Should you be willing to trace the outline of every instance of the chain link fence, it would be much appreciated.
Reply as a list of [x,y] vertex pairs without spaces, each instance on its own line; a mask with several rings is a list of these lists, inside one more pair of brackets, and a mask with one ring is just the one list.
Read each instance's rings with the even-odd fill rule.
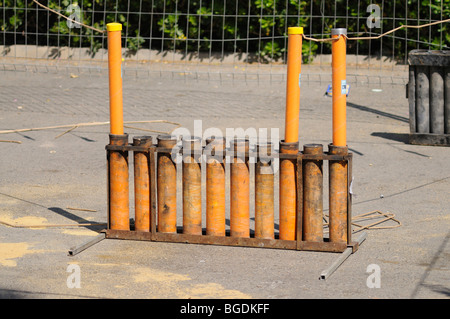
[[[3,0],[0,16],[2,32],[0,39],[1,59],[0,65],[5,70],[31,70],[37,72],[63,71],[102,74],[107,71],[107,35],[94,29],[105,30],[108,22],[119,22],[123,24],[123,51],[125,72],[141,76],[157,75],[174,79],[242,82],[285,81],[286,65],[287,28],[291,26],[303,26],[307,36],[318,39],[329,38],[331,29],[337,27],[347,27],[349,36],[374,36],[403,25],[418,25],[449,19],[450,0],[351,1],[347,0],[321,1],[277,0],[81,0],[77,2],[66,0],[40,0],[42,5],[54,11],[50,11],[38,5],[36,0]],[[405,84],[408,52],[413,49],[447,50],[450,42],[449,26],[445,23],[423,28],[400,30],[376,40],[348,41],[348,83],[376,83]],[[326,82],[330,80],[331,44],[326,42],[303,41],[303,82]],[[83,27],[54,13],[58,12],[73,20],[90,26],[95,29]]]

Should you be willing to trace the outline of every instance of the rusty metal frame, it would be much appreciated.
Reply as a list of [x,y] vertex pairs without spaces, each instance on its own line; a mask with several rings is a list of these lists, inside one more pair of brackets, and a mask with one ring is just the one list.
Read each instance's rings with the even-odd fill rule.
[[[201,235],[197,235],[183,234],[179,227],[176,233],[162,233],[157,231],[156,224],[157,220],[156,216],[157,212],[156,194],[157,190],[156,183],[156,162],[155,157],[158,152],[171,152],[171,149],[162,148],[155,145],[148,147],[129,145],[124,146],[108,145],[104,148],[108,151],[107,159],[109,159],[109,151],[136,151],[149,153],[150,177],[150,228],[148,232],[131,230],[129,231],[105,229],[106,239],[117,239],[147,241],[181,243],[232,246],[265,248],[307,251],[332,252],[339,253],[343,252],[350,247],[354,253],[359,247],[358,243],[351,240],[351,198],[350,189],[352,177],[352,152],[345,155],[333,155],[326,152],[319,155],[310,155],[299,152],[296,154],[286,154],[276,153],[266,157],[272,159],[277,158],[289,158],[297,160],[297,221],[296,240],[279,240],[277,234],[274,239],[254,238],[251,234],[251,238],[231,237],[228,229],[225,236],[215,236],[207,235],[204,229]],[[347,189],[348,193],[347,222],[347,235],[348,241],[341,243],[330,242],[325,239],[323,242],[310,242],[302,240],[303,216],[303,181],[302,160],[320,160],[327,161],[334,160],[348,162],[348,182]],[[247,157],[257,156],[256,152],[246,152]],[[109,186],[108,188],[108,202],[109,200]]]

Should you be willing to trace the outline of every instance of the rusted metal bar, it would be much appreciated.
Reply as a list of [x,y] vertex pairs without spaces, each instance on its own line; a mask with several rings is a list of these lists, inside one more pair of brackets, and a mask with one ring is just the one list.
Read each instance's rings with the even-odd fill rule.
[[352,236],[352,191],[351,193],[353,178],[352,172],[353,162],[352,155],[350,152],[348,155],[349,157],[347,163],[347,169],[348,167],[347,174],[347,207],[347,244],[350,245],[353,243]]
[[156,201],[157,196],[157,192],[156,169],[155,152],[156,146],[152,145],[149,150],[149,156],[150,178],[150,182],[149,180],[150,186],[150,231],[153,236],[156,232],[157,216],[157,199]]
[[183,233],[185,234],[202,235],[202,218],[201,195],[201,155],[202,150],[201,139],[198,137],[183,138],[183,153],[182,176],[183,184],[182,188],[183,192]]
[[[157,167],[157,187],[158,209],[158,232],[169,233],[175,233],[176,231],[177,215],[176,217],[177,203],[176,197],[177,193],[176,188],[177,180],[177,171],[175,162],[173,161],[171,152],[158,152]],[[171,151],[177,142],[176,137],[168,135],[160,135],[158,138],[158,146]]]
[[211,138],[206,141],[206,174],[206,234],[212,236],[225,236],[226,200],[226,187],[225,183],[226,179],[225,170],[225,150],[226,144],[224,138]]
[[[347,226],[348,202],[348,162],[346,161],[329,161],[329,237],[331,242],[347,242],[347,235],[348,231]],[[344,155],[348,155],[348,147],[335,146],[330,143],[329,148],[330,154]]]
[[257,147],[258,157],[255,169],[255,238],[274,238],[274,171],[270,159],[266,158],[262,158],[259,156],[270,156],[272,153],[272,143],[265,143],[263,144],[258,144]]
[[[134,188],[135,210],[135,231],[150,231],[150,178],[149,155],[149,151],[134,151]],[[152,144],[152,137],[150,136],[133,137],[133,146],[139,146],[149,148]]]
[[249,141],[245,139],[236,139],[230,142],[234,155],[231,163],[230,180],[230,229],[232,237],[250,237],[250,220],[249,181],[249,169],[248,156],[244,155],[249,152]]
[[[286,158],[281,159],[280,163],[279,196],[279,235],[282,240],[296,240],[296,231],[297,199],[297,167],[297,159],[295,155],[292,159]],[[298,142],[288,143],[281,141],[280,144],[280,152],[283,154],[288,154],[293,155],[298,154]]]
[[297,250],[301,250],[301,243],[303,239],[303,165],[302,158],[301,154],[298,154],[297,159],[297,205],[296,228],[296,232]]
[[[117,230],[130,230],[129,215],[129,179],[128,156],[128,151],[108,151],[108,202],[109,206],[108,219],[108,227]],[[124,146],[128,144],[128,134],[118,135],[110,134],[110,145],[120,146]]]
[[[130,231],[106,230],[106,239],[122,239],[146,241],[199,244],[226,246],[252,247],[263,248],[281,249],[292,250],[297,250],[297,242],[289,240],[243,237],[221,236],[216,236],[194,235],[178,233],[157,233],[153,236],[147,232]],[[348,246],[344,243],[318,242],[300,242],[300,250],[309,251],[336,252],[336,253],[345,251]]]
[[[309,242],[323,242],[323,160],[303,160],[303,189],[304,193],[303,200],[303,240]],[[304,146],[304,154],[319,154],[323,153],[323,146],[320,144],[308,144]]]

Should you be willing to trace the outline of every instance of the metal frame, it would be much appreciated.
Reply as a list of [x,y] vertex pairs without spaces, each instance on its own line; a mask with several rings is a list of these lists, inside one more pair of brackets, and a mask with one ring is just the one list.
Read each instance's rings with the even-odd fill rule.
[[[171,152],[172,150],[159,147],[154,145],[148,148],[139,146],[128,145],[124,146],[108,145],[105,147],[108,154],[107,158],[109,161],[109,152],[116,151],[126,152],[130,151],[149,152],[150,178],[150,203],[151,207],[150,220],[150,230],[147,232],[131,230],[115,230],[109,229],[109,223],[105,233],[107,239],[121,239],[162,242],[200,244],[229,246],[252,247],[308,251],[332,252],[341,253],[350,247],[353,253],[358,249],[360,243],[352,241],[351,232],[351,195],[349,191],[352,178],[352,152],[345,155],[332,155],[326,152],[320,155],[309,155],[299,152],[296,154],[285,154],[277,153],[267,157],[274,158],[288,158],[297,160],[297,233],[296,240],[280,240],[277,235],[272,239],[253,238],[231,237],[228,230],[225,236],[215,236],[207,235],[204,230],[201,235],[182,234],[182,230],[179,226],[176,233],[162,233],[157,231],[156,222],[157,222],[156,185],[156,165],[155,154],[162,152]],[[343,161],[347,162],[348,175],[347,194],[348,192],[347,211],[347,242],[330,242],[326,240],[322,242],[313,242],[303,241],[302,234],[303,208],[303,179],[302,164],[303,160]],[[253,152],[246,152],[246,156],[256,156],[257,154]],[[108,200],[109,198],[109,185],[108,187]]]

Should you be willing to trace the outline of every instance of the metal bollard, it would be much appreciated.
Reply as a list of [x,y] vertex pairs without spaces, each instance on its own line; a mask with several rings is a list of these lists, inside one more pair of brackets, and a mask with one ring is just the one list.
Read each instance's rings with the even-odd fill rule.
[[248,161],[249,141],[245,139],[236,139],[229,144],[234,153],[233,159],[230,164],[231,168],[230,177],[230,235],[233,237],[250,237],[250,218],[249,183],[249,165]]
[[269,157],[272,153],[272,143],[265,143],[257,145],[258,160],[257,161],[255,171],[255,238],[265,238],[274,239],[274,172],[272,166],[272,161]]
[[[304,192],[303,199],[303,241],[319,242],[323,241],[323,164],[322,160],[309,160],[303,159],[303,188]],[[304,146],[304,154],[313,155],[323,155],[323,146],[320,144],[308,144]]]
[[165,152],[158,151],[157,162],[157,190],[158,212],[158,232],[169,233],[176,233],[177,229],[177,218],[176,214],[177,208],[176,197],[177,193],[176,189],[177,179],[177,172],[176,165],[172,159],[171,152],[177,141],[176,136],[165,135],[161,135],[157,137],[158,142],[157,146],[168,150]]
[[[347,218],[348,210],[347,212],[348,204],[348,172],[347,161],[330,161],[329,162],[329,236],[330,242],[347,242]],[[329,144],[329,153],[332,155],[348,155],[348,147],[340,147]]]
[[[128,151],[108,151],[108,170],[109,188],[108,192],[109,200],[109,228],[115,230],[130,230],[129,215],[129,179],[128,156]],[[118,135],[110,134],[110,145],[120,146],[124,146],[128,145],[128,134]]]
[[202,235],[202,218],[201,195],[201,162],[202,150],[201,139],[198,137],[190,137],[192,138],[183,139],[183,162],[182,166],[183,192],[183,234]]
[[[135,204],[135,230],[139,231],[150,232],[150,176],[149,155],[149,151],[134,151],[134,182]],[[133,137],[133,145],[141,147],[148,148],[152,146],[152,137],[150,136]]]
[[207,161],[206,166],[206,234],[213,236],[225,236],[226,197],[225,199],[226,190],[225,181],[226,181],[225,168],[225,148],[226,146],[225,139],[221,138],[212,138],[206,140]]

